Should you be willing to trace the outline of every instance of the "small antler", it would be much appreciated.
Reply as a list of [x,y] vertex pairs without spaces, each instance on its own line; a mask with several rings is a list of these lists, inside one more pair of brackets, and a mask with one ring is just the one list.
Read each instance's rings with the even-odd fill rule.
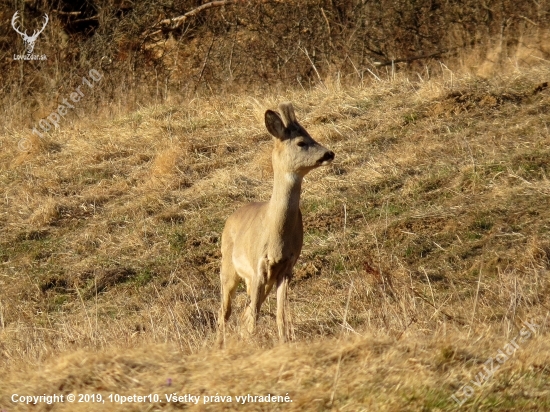
[[13,16],[12,19],[11,24],[12,22],[12,26],[16,32],[25,38],[28,38],[28,35],[26,34],[26,30],[25,32],[21,32],[17,27],[16,24],[16,20],[19,18],[18,11],[16,11]]
[[297,122],[293,106],[291,102],[284,102],[286,103],[281,103],[279,106],[279,110],[284,123],[285,127],[289,127],[292,124]]

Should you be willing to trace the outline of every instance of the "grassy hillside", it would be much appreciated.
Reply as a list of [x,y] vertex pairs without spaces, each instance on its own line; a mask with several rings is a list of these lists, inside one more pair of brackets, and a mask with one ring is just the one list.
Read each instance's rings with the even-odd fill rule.
[[[505,73],[486,79],[444,71],[435,77],[400,75],[346,86],[331,78],[311,90],[277,90],[261,95],[227,95],[193,99],[180,106],[149,106],[113,119],[104,113],[96,118],[77,108],[46,141],[21,133],[3,137],[0,176],[2,198],[0,252],[0,410],[51,410],[47,404],[26,407],[12,403],[11,394],[27,395],[92,393],[130,395],[158,394],[163,402],[99,406],[93,403],[57,404],[53,410],[242,410],[453,410],[457,405],[450,395],[466,401],[462,410],[546,410],[550,409],[548,318],[550,303],[550,107],[550,66],[544,62],[537,67]],[[239,288],[226,351],[215,348],[220,235],[226,217],[245,201],[269,199],[272,184],[270,164],[271,139],[262,123],[263,112],[285,100],[294,101],[298,119],[314,137],[337,154],[333,166],[310,173],[303,186],[302,205],[306,233],[302,255],[296,268],[290,295],[295,340],[290,345],[277,345],[274,294],[263,304],[258,334],[250,339],[239,336],[239,315],[246,303],[245,288]],[[479,375],[486,363],[514,339],[515,351],[484,384]],[[164,394],[232,396],[233,403],[168,403]],[[235,395],[288,395],[293,402],[236,404]],[[18,138],[31,139],[32,148],[24,153],[16,149]],[[538,325],[527,337],[523,321]],[[467,383],[475,392],[468,398],[460,388]]]

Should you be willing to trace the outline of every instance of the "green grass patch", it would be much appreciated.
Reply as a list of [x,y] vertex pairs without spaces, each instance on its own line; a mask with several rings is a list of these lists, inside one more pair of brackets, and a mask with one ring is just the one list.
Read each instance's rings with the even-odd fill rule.
[[550,170],[550,151],[536,151],[532,152],[526,153],[513,157],[511,162],[514,170],[517,170],[518,175],[529,180],[539,180],[549,176],[548,175]]

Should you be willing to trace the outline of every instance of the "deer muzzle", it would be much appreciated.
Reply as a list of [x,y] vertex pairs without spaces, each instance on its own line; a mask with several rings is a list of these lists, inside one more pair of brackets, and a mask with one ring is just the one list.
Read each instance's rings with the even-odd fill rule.
[[334,152],[330,151],[327,151],[317,162],[318,165],[327,165],[334,160],[335,156]]

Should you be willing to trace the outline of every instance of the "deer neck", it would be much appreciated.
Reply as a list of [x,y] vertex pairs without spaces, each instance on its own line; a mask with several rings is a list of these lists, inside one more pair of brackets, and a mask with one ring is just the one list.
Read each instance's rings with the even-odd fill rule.
[[268,222],[268,229],[270,236],[274,239],[290,236],[297,228],[300,212],[299,206],[301,189],[301,185],[303,177],[297,174],[289,173],[275,172],[274,177],[274,185],[272,195],[269,203],[267,212]]

